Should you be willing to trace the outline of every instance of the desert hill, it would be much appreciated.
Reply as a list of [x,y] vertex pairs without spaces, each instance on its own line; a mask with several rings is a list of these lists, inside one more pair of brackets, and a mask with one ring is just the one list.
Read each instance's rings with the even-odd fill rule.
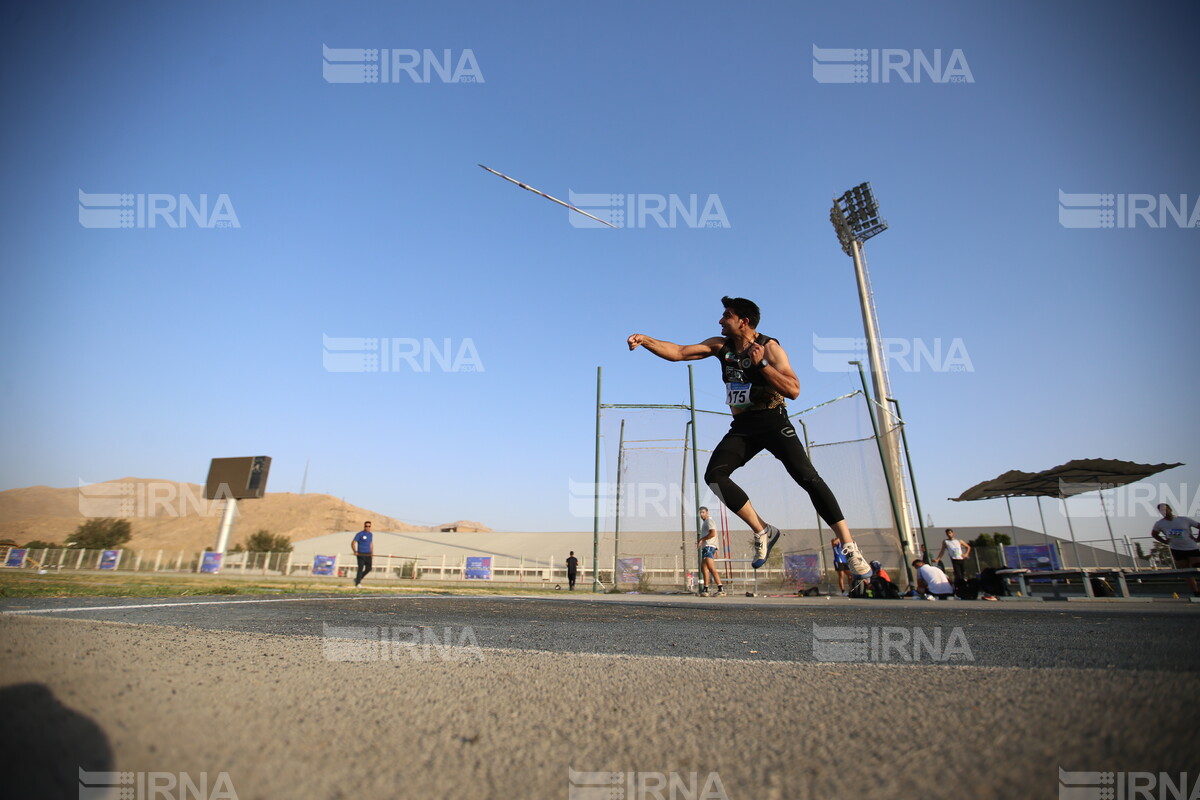
[[[225,504],[203,499],[203,487],[198,484],[139,478],[125,478],[79,487],[60,488],[37,486],[0,491],[0,540],[10,539],[21,545],[33,539],[60,544],[88,517],[122,517],[132,525],[132,540],[125,546],[131,549],[200,551],[215,544]],[[412,525],[323,494],[268,493],[261,499],[239,501],[229,544],[232,548],[260,529],[291,538],[293,542],[338,531],[359,530],[363,521],[372,519],[375,532],[433,531],[452,528],[463,531],[491,531],[477,522],[459,521],[436,526]]]

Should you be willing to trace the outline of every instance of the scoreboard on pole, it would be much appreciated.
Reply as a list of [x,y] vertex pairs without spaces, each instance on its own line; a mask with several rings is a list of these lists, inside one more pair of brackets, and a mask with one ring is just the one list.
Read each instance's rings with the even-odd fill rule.
[[251,499],[262,498],[265,493],[271,458],[267,456],[255,456],[251,457],[223,458],[212,459],[205,487],[204,496],[208,500],[223,499]]

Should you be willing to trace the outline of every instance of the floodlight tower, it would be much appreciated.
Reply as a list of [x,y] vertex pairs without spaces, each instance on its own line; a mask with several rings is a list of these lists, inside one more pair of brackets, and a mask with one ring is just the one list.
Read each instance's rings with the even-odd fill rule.
[[830,218],[844,252],[853,259],[866,340],[867,352],[875,398],[870,411],[874,414],[881,439],[884,467],[888,475],[889,488],[894,492],[893,503],[898,512],[896,521],[903,546],[910,556],[915,550],[906,491],[903,476],[899,437],[895,426],[889,424],[887,406],[891,393],[885,354],[880,341],[878,320],[863,247],[865,241],[887,229],[888,225],[880,216],[877,202],[869,182],[865,182],[845,192],[840,198],[834,198]]

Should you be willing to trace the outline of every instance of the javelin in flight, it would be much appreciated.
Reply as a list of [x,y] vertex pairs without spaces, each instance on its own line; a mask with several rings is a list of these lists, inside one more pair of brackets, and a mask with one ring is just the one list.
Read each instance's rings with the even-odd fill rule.
[[487,171],[515,184],[522,188],[532,192],[590,218],[607,226],[613,228],[617,227],[574,206],[536,189],[499,172],[483,165],[479,163],[479,166]]

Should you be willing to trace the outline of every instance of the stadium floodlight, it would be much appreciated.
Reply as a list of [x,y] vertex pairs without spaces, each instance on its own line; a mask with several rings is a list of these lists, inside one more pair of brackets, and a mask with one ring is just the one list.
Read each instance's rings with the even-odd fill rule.
[[830,214],[830,218],[843,250],[848,255],[853,255],[851,242],[856,241],[861,244],[886,229],[888,225],[879,215],[878,204],[869,182],[864,182],[835,199]]
[[866,265],[863,243],[886,229],[889,225],[880,217],[878,204],[869,181],[847,190],[840,198],[834,198],[830,214],[830,219],[843,251],[853,259],[867,346],[867,352],[875,395],[870,412],[883,439],[881,443],[885,470],[889,476],[889,491],[896,508],[901,510],[897,520],[902,545],[910,552],[914,549],[900,457],[899,441],[887,418],[887,403],[891,397],[886,358],[882,349],[873,294]]

